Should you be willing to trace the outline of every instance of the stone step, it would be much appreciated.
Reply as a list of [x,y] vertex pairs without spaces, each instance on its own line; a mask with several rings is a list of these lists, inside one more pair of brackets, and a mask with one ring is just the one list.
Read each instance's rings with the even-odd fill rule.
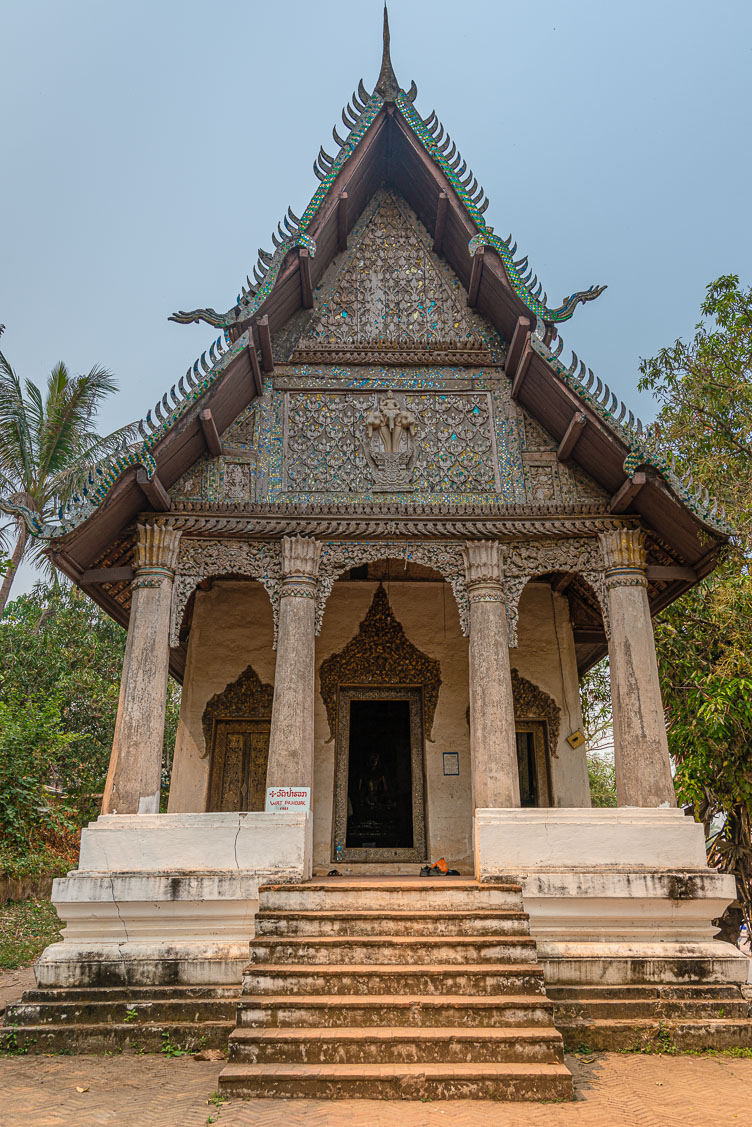
[[542,972],[536,963],[519,963],[462,965],[458,964],[403,965],[393,963],[377,965],[352,965],[330,964],[320,967],[304,964],[251,964],[243,974],[243,995],[347,994],[368,995],[422,994],[503,995],[514,994],[543,995],[545,990]]
[[219,1090],[223,1095],[262,1098],[312,1098],[323,1099],[354,1098],[435,1099],[462,1098],[524,1100],[569,1100],[573,1098],[573,1080],[565,1065],[556,1063],[404,1064],[261,1064],[244,1064],[227,1064],[219,1076]]
[[72,1002],[93,1001],[144,1001],[198,999],[235,998],[240,992],[240,983],[227,985],[183,985],[169,986],[159,985],[137,986],[82,986],[34,988],[24,992],[23,1002],[47,1002],[68,1001]]
[[446,1063],[515,1062],[563,1062],[562,1036],[551,1026],[540,1028],[488,1028],[481,1030],[452,1027],[414,1029],[400,1026],[373,1028],[236,1029],[230,1036],[228,1058],[233,1063],[250,1063],[254,1064],[296,1062],[309,1064],[366,1063],[398,1064],[415,1062]]
[[719,1019],[680,1020],[660,1018],[626,1018],[618,1019],[575,1021],[557,1021],[557,1027],[563,1035],[565,1047],[568,1051],[583,1049],[606,1051],[669,1051],[694,1052],[708,1050],[752,1048],[752,1019],[723,1018]]
[[199,1023],[207,1021],[235,1021],[240,996],[237,988],[235,995],[216,999],[208,998],[183,999],[175,998],[152,998],[145,1000],[130,998],[121,1000],[99,999],[79,1001],[56,1001],[28,1002],[23,1000],[8,1007],[5,1014],[5,1023],[9,1025],[63,1025],[73,1023],[91,1023],[140,1024],[152,1022],[167,1023]]
[[742,998],[730,999],[666,998],[576,999],[555,1001],[556,1022],[564,1022],[619,1019],[632,1020],[643,1018],[667,1018],[685,1020],[708,1018],[715,1019],[740,1019],[752,1017],[752,1003]]
[[528,913],[512,909],[477,911],[469,915],[466,911],[414,911],[362,910],[358,908],[349,912],[333,910],[299,911],[261,911],[256,915],[255,933],[257,937],[308,936],[330,935],[353,936],[386,935],[480,936],[528,934]]
[[509,995],[492,997],[453,995],[385,995],[377,996],[337,994],[292,996],[284,994],[244,999],[239,1007],[237,1017],[239,1027],[268,1028],[293,1028],[328,1027],[332,1028],[398,1026],[421,1027],[477,1027],[479,1032],[493,1026],[537,1027],[553,1025],[553,1004],[541,995]]
[[401,965],[428,964],[435,961],[445,964],[458,964],[520,962],[535,963],[537,958],[535,941],[529,936],[458,937],[444,936],[377,936],[343,937],[336,935],[313,937],[258,937],[252,941],[250,950],[253,963],[283,964],[294,963],[366,965],[396,963]]
[[631,985],[551,985],[548,989],[549,997],[556,1000],[637,999],[669,999],[691,998],[710,999],[738,999],[743,997],[743,989],[738,983],[726,984],[698,983],[684,984],[662,983],[650,984],[646,983]]
[[332,878],[330,882],[262,886],[259,890],[259,910],[264,912],[329,910],[350,911],[409,911],[424,910],[428,911],[463,910],[472,915],[476,910],[523,910],[520,885],[500,884],[483,884],[455,879],[388,882],[349,881]]
[[192,1053],[206,1047],[226,1051],[234,1020],[224,1021],[182,1022],[117,1023],[110,1022],[59,1024],[45,1024],[14,1027],[7,1024],[0,1027],[0,1051],[31,1053],[89,1053],[120,1050],[155,1052],[165,1051],[166,1046]]

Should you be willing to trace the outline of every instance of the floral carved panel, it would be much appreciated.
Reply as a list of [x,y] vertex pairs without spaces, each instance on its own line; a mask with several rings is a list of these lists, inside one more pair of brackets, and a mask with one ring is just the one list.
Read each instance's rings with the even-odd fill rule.
[[185,608],[193,592],[203,579],[220,576],[241,576],[258,580],[264,587],[272,603],[276,636],[279,605],[279,581],[281,574],[281,548],[279,542],[195,539],[183,537],[181,542],[172,598],[170,640],[171,646],[177,646]]
[[441,684],[440,663],[421,651],[409,641],[390,607],[385,590],[380,584],[356,636],[338,653],[332,655],[321,664],[319,675],[321,695],[327,712],[331,738],[336,734],[338,697],[341,686],[414,686],[422,689],[423,728],[427,739],[431,739],[431,732]]
[[458,608],[462,632],[467,636],[469,625],[469,608],[463,556],[460,543],[450,542],[358,541],[331,541],[323,544],[320,561],[316,610],[316,633],[320,633],[325,607],[335,581],[342,574],[352,568],[367,563],[391,558],[417,563],[437,571],[451,586]]
[[504,586],[505,592],[510,646],[515,647],[517,642],[520,597],[527,582],[537,576],[553,572],[572,572],[580,574],[592,586],[600,604],[606,633],[609,634],[608,611],[602,579],[603,563],[600,545],[596,537],[574,538],[549,541],[529,541],[506,544],[503,549]]

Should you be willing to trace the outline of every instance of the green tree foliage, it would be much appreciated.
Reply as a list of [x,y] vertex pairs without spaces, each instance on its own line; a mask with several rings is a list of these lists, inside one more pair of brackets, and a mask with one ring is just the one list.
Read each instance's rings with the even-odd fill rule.
[[[16,854],[48,844],[59,845],[65,836],[98,814],[111,751],[126,633],[76,587],[38,583],[32,592],[9,603],[0,625],[0,823],[4,849]],[[180,699],[179,686],[169,681],[163,783],[168,784]]]
[[134,434],[132,424],[103,437],[94,427],[95,417],[102,403],[118,389],[114,377],[104,368],[94,366],[88,374],[72,376],[62,362],[54,367],[43,391],[29,379],[23,383],[0,351],[0,508],[11,514],[10,524],[16,532],[10,565],[0,586],[0,616],[4,610],[18,566],[30,551],[40,558],[43,547],[31,541],[25,524],[16,514],[16,506],[21,506],[49,520],[59,505],[82,487],[90,466],[111,454]]
[[614,807],[618,805],[617,800],[614,763],[613,758],[588,750],[587,761],[591,798],[592,805],[596,807]]
[[678,341],[641,365],[640,388],[652,390],[660,405],[658,420],[663,444],[674,450],[682,467],[690,470],[724,505],[735,532],[724,560],[716,571],[661,614],[656,622],[656,640],[663,693],[669,721],[669,745],[676,764],[676,785],[680,801],[691,803],[709,835],[711,862],[736,876],[738,900],[722,921],[722,932],[734,941],[743,917],[752,931],[752,634],[752,289],[742,289],[736,276],[723,276],[709,286],[702,307],[703,318],[690,342]]
[[609,667],[608,659],[604,658],[583,677],[581,684],[581,697],[583,725],[587,741],[587,762],[592,805],[599,807],[617,807],[617,801],[613,755],[613,734],[611,718],[611,705]]

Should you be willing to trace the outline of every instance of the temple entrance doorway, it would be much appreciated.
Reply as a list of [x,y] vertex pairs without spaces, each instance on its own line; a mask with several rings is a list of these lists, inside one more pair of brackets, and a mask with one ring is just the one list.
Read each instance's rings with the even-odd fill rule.
[[343,687],[339,693],[335,782],[335,807],[333,861],[366,863],[422,862],[426,860],[422,704],[420,689],[401,686]]

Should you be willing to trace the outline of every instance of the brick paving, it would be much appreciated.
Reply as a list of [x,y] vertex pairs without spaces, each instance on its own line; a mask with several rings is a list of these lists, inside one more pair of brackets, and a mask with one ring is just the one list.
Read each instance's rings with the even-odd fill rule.
[[575,1076],[577,1102],[564,1104],[530,1104],[478,1101],[419,1102],[358,1100],[329,1102],[302,1100],[229,1101],[218,1108],[206,1101],[214,1093],[221,1063],[157,1056],[0,1057],[0,1127],[115,1127],[206,1127],[210,1116],[217,1127],[389,1127],[433,1127],[451,1123],[451,1127],[648,1127],[729,1127],[747,1122],[752,1084],[752,1059],[680,1056],[672,1057],[600,1054],[589,1065],[572,1056],[566,1059]]

